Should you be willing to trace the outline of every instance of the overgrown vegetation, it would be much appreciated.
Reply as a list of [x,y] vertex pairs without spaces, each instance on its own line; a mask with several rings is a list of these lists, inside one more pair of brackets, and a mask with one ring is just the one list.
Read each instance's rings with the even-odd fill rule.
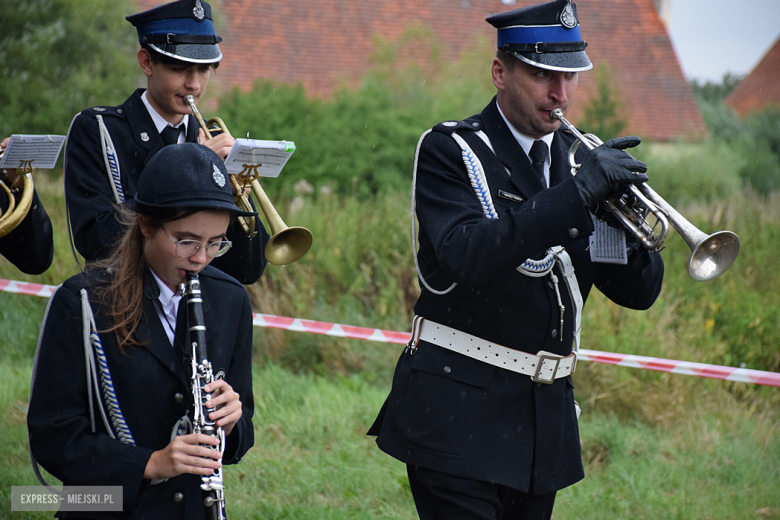
[[136,4],[131,0],[50,0],[39,1],[3,2],[0,22],[0,134],[4,137],[13,133],[42,134],[65,134],[74,115],[89,106],[121,103],[131,92],[140,73],[134,59],[137,43],[134,29],[123,17],[134,12]]
[[759,192],[764,194],[780,189],[780,111],[776,108],[750,115],[742,122],[725,103],[725,98],[739,83],[742,77],[726,74],[720,84],[708,82],[702,85],[694,82],[692,86],[697,97],[698,104],[712,137],[712,145],[731,151],[741,161],[736,170],[744,183]]
[[616,137],[623,135],[623,131],[627,125],[627,121],[620,115],[621,107],[619,92],[612,92],[614,83],[612,79],[612,74],[606,63],[595,66],[593,72],[595,79],[597,95],[587,101],[583,109],[583,121],[580,125],[584,131],[597,136],[604,142]]

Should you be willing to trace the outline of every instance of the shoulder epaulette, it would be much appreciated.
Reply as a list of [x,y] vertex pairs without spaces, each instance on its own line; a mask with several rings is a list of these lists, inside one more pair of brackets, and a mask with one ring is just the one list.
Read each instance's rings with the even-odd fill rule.
[[90,115],[99,115],[106,116],[106,115],[123,118],[125,117],[124,110],[121,104],[120,106],[96,106],[89,108],[85,109],[83,112]]
[[482,129],[482,124],[478,120],[469,118],[461,121],[446,121],[434,126],[432,130],[449,135],[456,131],[465,130],[478,131]]

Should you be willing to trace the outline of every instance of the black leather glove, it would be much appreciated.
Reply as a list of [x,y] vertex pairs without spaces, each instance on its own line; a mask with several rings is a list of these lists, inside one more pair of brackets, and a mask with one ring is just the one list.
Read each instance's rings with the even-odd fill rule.
[[620,194],[630,184],[639,184],[647,181],[648,177],[643,173],[647,171],[646,164],[637,160],[624,150],[628,148],[637,146],[641,141],[638,137],[634,136],[615,138],[588,152],[574,179],[585,208],[590,208],[606,199],[611,194]]

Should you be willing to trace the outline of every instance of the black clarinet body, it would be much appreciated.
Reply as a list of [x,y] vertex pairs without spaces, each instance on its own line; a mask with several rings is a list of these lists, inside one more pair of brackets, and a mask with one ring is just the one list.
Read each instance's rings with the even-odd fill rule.
[[[192,366],[191,384],[194,402],[193,419],[193,433],[200,433],[214,437],[220,441],[218,446],[209,445],[205,446],[224,453],[225,445],[224,431],[213,421],[208,416],[215,408],[207,408],[205,404],[212,398],[211,394],[206,392],[202,389],[214,380],[211,363],[209,362],[206,341],[206,329],[202,306],[202,296],[198,273],[194,272],[187,272],[185,294],[187,301],[190,346],[192,350]],[[202,476],[202,488],[207,520],[226,520],[224,490],[221,468],[214,471],[211,476]]]

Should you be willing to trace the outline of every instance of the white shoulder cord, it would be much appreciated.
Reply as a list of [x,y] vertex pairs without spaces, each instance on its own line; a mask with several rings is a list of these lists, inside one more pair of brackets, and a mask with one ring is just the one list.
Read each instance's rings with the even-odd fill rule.
[[[72,255],[76,264],[82,272],[86,270],[80,261],[74,245],[73,233],[71,224],[69,207],[67,193],[65,195],[66,217],[67,226],[69,237],[69,241]],[[72,128],[79,115],[78,113],[73,119],[69,127],[64,144],[63,163],[63,178],[67,177],[67,152],[68,144]]]
[[426,282],[421,272],[417,256],[416,217],[416,182],[418,165],[418,161],[421,145],[424,139],[433,129],[428,129],[421,137],[418,142],[416,149],[413,168],[413,178],[411,212],[412,233],[411,235],[414,260],[417,273],[420,280],[427,289],[434,294],[439,295],[444,295],[452,291],[456,286],[458,282],[455,282],[448,288],[442,291],[434,289]]
[[[99,131],[102,152],[109,182],[111,186],[116,204],[121,204],[125,199],[120,174],[120,168],[115,147],[101,115],[96,115]],[[70,214],[66,196],[66,217],[70,243],[72,254],[77,265],[81,271],[85,270],[80,262],[74,246],[72,227],[70,221]],[[64,175],[67,175],[67,149],[71,131],[74,123],[79,114],[77,114],[72,121],[67,134],[65,144],[65,150],[63,162],[63,169]]]
[[[554,285],[561,314],[561,331],[563,327],[563,315],[565,310],[558,287],[558,278],[552,270],[556,263],[560,265],[571,299],[575,308],[574,339],[574,348],[575,352],[579,349],[581,325],[581,314],[583,302],[570,257],[562,246],[555,246],[547,250],[546,256],[541,260],[526,259],[521,265],[516,268],[520,273],[530,277],[542,277],[549,274]],[[483,167],[479,159],[465,140],[454,131],[451,135],[461,148],[462,157],[472,186],[485,214],[488,219],[494,220],[499,218],[494,206]],[[447,289],[443,291],[434,290],[424,279],[420,270],[417,256],[415,219],[416,181],[419,153],[423,139],[433,130],[428,129],[421,137],[416,148],[413,175],[412,206],[412,238],[414,258],[418,276],[426,288],[434,294],[441,295],[449,293],[457,285],[456,281]],[[483,131],[479,130],[477,134],[491,150],[495,153],[489,138]]]
[[121,204],[125,199],[120,174],[120,168],[115,147],[101,115],[96,115],[99,127],[102,151],[109,181],[117,204]]
[[[31,379],[30,392],[28,399],[28,411],[32,400],[33,390],[35,386],[35,382],[41,344],[41,340],[51,305],[54,299],[54,295],[59,288],[57,288],[51,296],[47,304],[41,326],[33,362]],[[41,473],[36,459],[33,454],[31,446],[29,428],[28,431],[28,449],[30,458],[34,473],[41,484],[49,491],[63,496],[62,491],[56,489],[46,482]]]
[[[126,444],[135,445],[134,439],[124,418],[114,389],[113,382],[101,341],[97,333],[94,318],[86,289],[81,289],[82,315],[83,321],[85,358],[87,363],[87,387],[94,385],[96,394],[105,399],[111,424],[109,425],[103,405],[102,399],[96,399],[104,424],[109,436],[113,439],[117,439]],[[95,432],[94,419],[92,409],[92,400],[90,400],[90,414],[92,422],[92,431]],[[97,353],[99,372],[95,360],[95,353]],[[100,380],[100,389],[98,389],[98,373]]]

